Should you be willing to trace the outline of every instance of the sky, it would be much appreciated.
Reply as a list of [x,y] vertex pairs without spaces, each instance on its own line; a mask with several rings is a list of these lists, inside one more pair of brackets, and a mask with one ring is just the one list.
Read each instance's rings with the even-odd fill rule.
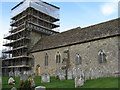
[[[103,22],[114,19],[118,17],[118,2],[108,2],[104,0],[104,3],[103,1],[101,2],[95,2],[98,0],[94,1],[96,0],[87,2],[82,1],[78,2],[72,2],[74,1],[70,2],[69,1],[65,2],[50,2],[50,3],[59,7],[60,7],[60,30],[58,31],[62,32],[73,28],[79,27],[83,28],[84,27],[88,27],[88,26]],[[20,2],[6,2],[3,0],[0,3],[0,50],[3,50],[1,49],[5,47],[2,47],[3,42],[3,38],[4,34],[7,34],[10,28],[11,8],[15,6],[15,5],[19,3]]]

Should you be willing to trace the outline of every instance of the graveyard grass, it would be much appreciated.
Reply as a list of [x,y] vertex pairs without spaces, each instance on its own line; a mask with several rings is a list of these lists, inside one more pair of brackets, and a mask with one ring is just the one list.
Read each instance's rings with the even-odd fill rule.
[[[118,78],[113,77],[111,78],[102,78],[91,80],[86,81],[84,86],[82,87],[78,87],[81,88],[118,88]],[[74,82],[74,80],[61,80],[61,81],[56,79],[53,77],[51,77],[51,82],[49,83],[42,83],[40,82],[41,80],[39,76],[36,76],[35,79],[36,86],[44,86],[48,88],[75,88],[74,85],[75,87]],[[3,86],[1,87],[6,88],[10,88],[14,87],[18,88],[20,85],[20,81],[19,77],[14,77],[14,78],[16,81],[16,85],[9,85],[7,84],[9,77],[4,77],[2,78],[3,82]]]

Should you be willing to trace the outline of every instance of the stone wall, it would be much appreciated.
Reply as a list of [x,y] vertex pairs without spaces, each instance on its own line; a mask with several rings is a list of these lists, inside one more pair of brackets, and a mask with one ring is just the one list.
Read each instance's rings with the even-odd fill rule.
[[30,45],[33,46],[39,41],[42,39],[40,38],[46,38],[44,37],[49,36],[42,33],[34,31],[33,30],[30,34],[30,38],[31,40]]
[[[57,69],[62,65],[62,61],[64,56],[63,57],[63,53],[67,48],[69,51],[71,69],[75,67],[75,57],[77,52],[81,57],[82,59],[82,64],[79,65],[80,68],[85,74],[90,73],[91,76],[91,72],[93,72],[95,73],[100,71],[101,76],[99,77],[115,76],[115,74],[118,70],[118,38],[120,38],[120,37],[116,36],[117,37],[112,37],[104,39],[88,42],[74,45],[60,48],[54,49],[43,51],[32,53],[32,54],[35,58],[35,62],[34,71],[36,74],[36,67],[39,63],[40,67],[40,74],[43,74],[44,72],[48,72],[52,75],[54,75],[56,69]],[[105,52],[106,56],[107,63],[99,63],[98,60],[98,54],[99,50],[103,50]],[[60,65],[56,64],[55,55],[56,57],[57,52],[60,52],[61,56],[61,63]],[[48,61],[49,63],[47,67],[45,67],[45,53],[49,54],[48,55]],[[95,75],[93,75],[93,78],[95,78]],[[86,78],[89,78],[89,76],[86,76]]]

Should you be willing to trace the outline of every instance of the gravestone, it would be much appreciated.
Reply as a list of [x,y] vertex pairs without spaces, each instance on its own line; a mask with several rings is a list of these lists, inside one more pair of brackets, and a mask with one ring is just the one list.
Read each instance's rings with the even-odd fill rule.
[[9,77],[13,76],[13,72],[11,70],[9,73]]
[[31,82],[31,87],[35,87],[35,83],[33,78],[31,78],[30,84]]
[[16,77],[20,76],[20,71],[15,71],[15,75]]
[[84,85],[84,77],[83,79],[80,75],[79,77],[76,77],[75,80],[75,88],[78,87],[80,87]]
[[69,80],[74,78],[73,77],[72,70],[68,69],[67,79]]
[[20,80],[24,82],[28,80],[28,78],[27,74],[24,74],[20,76]]
[[94,73],[95,71],[95,79],[97,79],[98,75],[98,71],[95,67]]
[[35,90],[46,90],[46,87],[44,86],[39,86],[35,87]]
[[76,68],[77,71],[76,72],[78,78],[81,74],[81,69],[80,68]]
[[65,71],[66,70],[62,70],[61,68],[59,75],[59,79],[61,80],[65,80],[65,74],[66,76]]
[[23,74],[27,74],[27,71],[24,71]]
[[77,73],[76,68],[74,68],[72,69],[73,77],[74,79],[77,75]]
[[11,90],[17,90],[14,86]]
[[94,72],[92,68],[91,73],[91,79],[94,79]]
[[99,70],[99,73],[98,78],[102,77],[101,76],[101,70]]
[[62,74],[60,74],[59,77],[60,80],[65,80],[65,76]]
[[41,83],[49,83],[50,81],[50,75],[47,73],[46,73],[42,75],[41,78]]
[[34,80],[35,77],[35,74],[34,72],[31,76]]
[[20,81],[23,81],[23,75],[24,74],[20,73]]
[[55,76],[58,80],[60,74],[60,70],[56,70],[55,75]]

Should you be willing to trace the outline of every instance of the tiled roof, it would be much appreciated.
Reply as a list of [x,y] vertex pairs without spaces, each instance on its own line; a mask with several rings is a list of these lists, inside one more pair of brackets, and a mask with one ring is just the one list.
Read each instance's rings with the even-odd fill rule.
[[96,40],[104,38],[113,36],[118,35],[120,35],[120,31],[118,27],[118,21],[120,21],[120,17],[119,19],[116,19],[105,22],[98,24],[83,28],[80,28],[80,27],[69,30],[64,32],[49,36],[46,37],[37,42],[33,47],[31,52],[35,52],[44,50],[48,50],[49,49],[62,47],[75,44],[80,43],[88,42],[94,40]]

